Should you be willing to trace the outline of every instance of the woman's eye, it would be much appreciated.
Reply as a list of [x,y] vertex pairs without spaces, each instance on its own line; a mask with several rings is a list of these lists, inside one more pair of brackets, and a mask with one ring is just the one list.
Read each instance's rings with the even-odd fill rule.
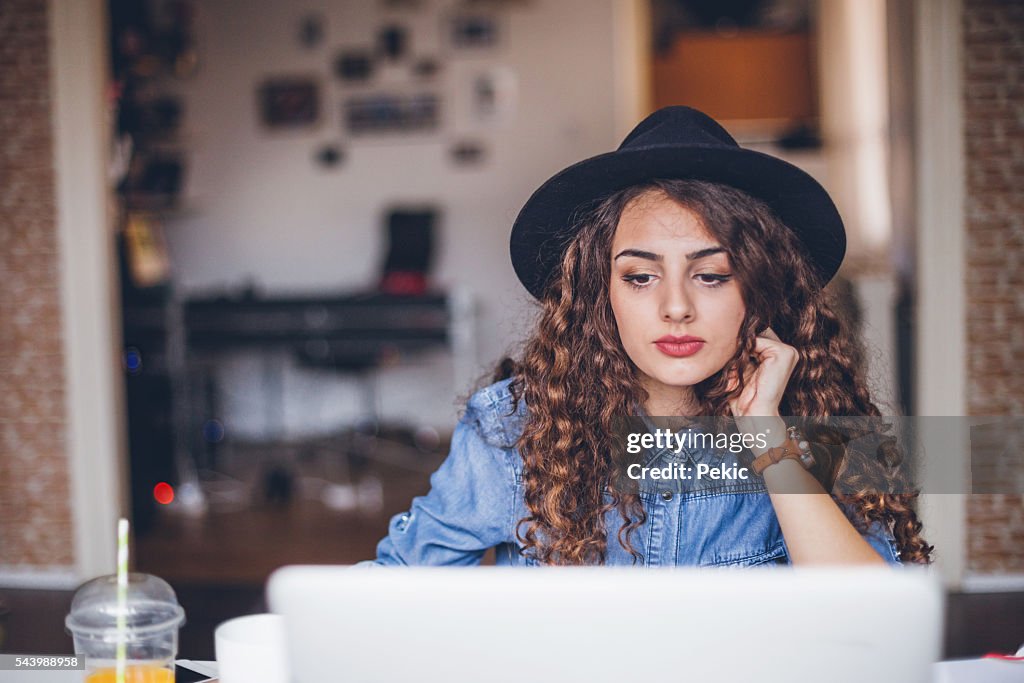
[[726,282],[730,280],[732,276],[730,275],[711,273],[700,273],[695,276],[701,283],[709,287],[717,287],[722,285]]
[[649,284],[653,278],[653,276],[649,274],[638,273],[624,276],[622,279],[633,287],[638,289]]

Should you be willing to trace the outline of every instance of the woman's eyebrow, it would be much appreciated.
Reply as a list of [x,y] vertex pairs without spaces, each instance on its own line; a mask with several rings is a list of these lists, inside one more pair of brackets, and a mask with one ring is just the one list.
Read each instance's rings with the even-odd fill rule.
[[715,246],[693,252],[686,255],[686,259],[689,261],[700,259],[709,256],[720,253],[726,253],[726,249],[720,246]]
[[[631,248],[623,250],[614,257],[613,261],[625,256],[631,256],[659,262],[663,260],[663,256],[652,252]],[[715,246],[693,252],[686,255],[686,260],[691,261],[703,258],[719,253],[725,253],[726,250],[720,246]]]
[[621,257],[626,257],[631,256],[659,262],[664,259],[661,255],[642,250],[629,248],[622,251],[614,257],[613,261]]

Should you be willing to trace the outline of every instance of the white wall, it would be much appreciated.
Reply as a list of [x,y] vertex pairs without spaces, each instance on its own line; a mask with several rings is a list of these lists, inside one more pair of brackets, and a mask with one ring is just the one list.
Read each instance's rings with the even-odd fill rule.
[[[467,288],[479,299],[480,372],[523,335],[530,318],[528,299],[515,277],[508,258],[508,230],[522,203],[542,181],[571,162],[616,147],[613,30],[614,0],[536,0],[505,10],[501,44],[494,50],[464,56],[453,52],[441,41],[442,16],[454,3],[442,0],[424,0],[420,12],[385,10],[380,0],[343,0],[297,3],[245,0],[208,0],[196,4],[200,68],[193,78],[174,85],[184,97],[189,158],[186,210],[166,225],[177,283],[185,294],[253,284],[271,293],[362,288],[374,281],[381,258],[380,230],[384,208],[396,202],[437,202],[443,211],[441,247],[436,270],[437,282],[448,288]],[[393,17],[411,28],[413,54],[440,55],[445,63],[439,78],[446,105],[458,105],[473,73],[496,65],[510,68],[517,76],[519,98],[514,113],[493,127],[475,130],[462,109],[445,115],[441,133],[403,140],[346,140],[339,120],[344,88],[329,72],[338,48],[368,46],[382,17]],[[450,399],[470,388],[453,386],[450,367],[440,355],[436,367],[386,372],[381,383],[384,414],[449,427],[456,408]],[[255,87],[268,75],[317,74],[324,102],[322,123],[312,132],[267,134],[257,120]],[[288,431],[305,430],[321,417],[338,421],[358,410],[358,396],[343,380],[326,387],[293,370],[286,374],[285,410]],[[258,432],[265,406],[255,359],[236,362],[240,379],[229,397],[229,429]],[[489,145],[485,166],[459,169],[448,160],[448,145],[461,134],[473,132]],[[296,37],[299,18],[312,9],[327,16],[326,40],[312,51],[300,46]],[[311,161],[316,147],[328,141],[343,141],[349,156],[338,170],[322,170]],[[384,76],[400,88],[406,77],[396,70]]]

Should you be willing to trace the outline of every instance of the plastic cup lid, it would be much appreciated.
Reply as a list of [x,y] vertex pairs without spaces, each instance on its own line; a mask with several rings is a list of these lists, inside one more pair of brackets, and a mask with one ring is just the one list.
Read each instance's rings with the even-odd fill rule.
[[[130,573],[127,594],[125,621],[129,639],[133,640],[180,626],[185,620],[184,609],[179,605],[174,591],[164,580],[152,575],[140,573]],[[116,639],[118,608],[116,574],[96,578],[82,585],[76,592],[72,602],[70,611],[65,621],[66,627],[74,636],[107,640]]]

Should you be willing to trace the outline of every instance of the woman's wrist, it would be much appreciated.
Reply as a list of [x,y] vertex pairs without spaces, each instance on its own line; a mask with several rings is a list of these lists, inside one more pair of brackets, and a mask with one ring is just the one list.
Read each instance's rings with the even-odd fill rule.
[[[737,431],[743,434],[753,435],[753,445],[750,449],[756,458],[768,450],[782,445],[788,437],[785,423],[777,413],[773,415],[759,416],[746,416],[736,417]],[[765,447],[758,447],[763,443]]]

